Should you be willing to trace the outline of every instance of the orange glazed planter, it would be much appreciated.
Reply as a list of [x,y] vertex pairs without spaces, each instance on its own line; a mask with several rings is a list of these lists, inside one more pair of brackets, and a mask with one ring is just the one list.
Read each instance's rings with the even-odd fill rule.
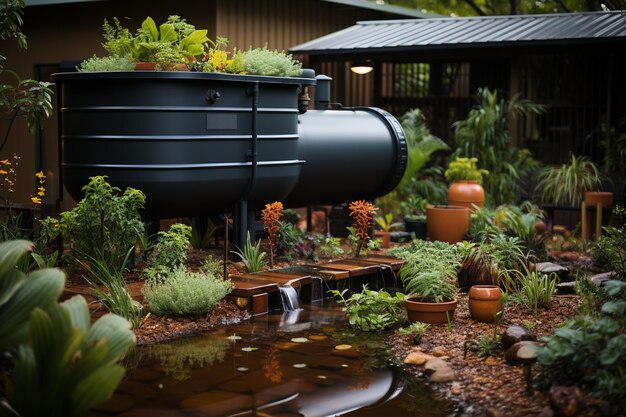
[[496,316],[502,309],[502,291],[497,285],[473,285],[469,291],[469,309],[471,317],[478,321],[488,323],[494,323]]
[[474,209],[473,204],[483,209],[484,205],[484,189],[476,180],[459,180],[461,181],[456,181],[451,184],[448,190],[448,204],[451,205],[468,207],[473,213]]
[[611,207],[613,203],[613,192],[586,192],[585,197],[585,204],[588,206],[595,206],[601,203],[603,208]]
[[469,226],[469,215],[470,211],[468,207],[447,205],[448,206],[437,206],[427,207],[427,229],[430,240],[436,240],[450,243],[454,243],[462,241]]

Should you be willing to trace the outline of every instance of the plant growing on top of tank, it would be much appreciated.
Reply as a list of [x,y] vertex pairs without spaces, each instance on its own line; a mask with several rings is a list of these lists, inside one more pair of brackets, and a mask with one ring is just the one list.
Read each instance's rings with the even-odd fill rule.
[[349,205],[350,215],[353,220],[354,235],[359,239],[357,245],[355,256],[358,257],[363,246],[370,238],[370,231],[373,218],[376,213],[377,208],[372,204],[363,200],[352,201]]
[[262,218],[264,227],[268,235],[268,238],[270,250],[270,268],[273,268],[274,253],[277,241],[277,233],[280,228],[280,219],[282,216],[283,205],[279,201],[272,203],[268,203],[262,211]]
[[76,69],[80,72],[92,72],[115,71],[130,71],[134,70],[134,64],[129,56],[119,56],[115,55],[103,57],[94,56],[82,62]]
[[243,53],[243,64],[245,73],[253,75],[281,76],[288,77],[296,77],[301,75],[302,71],[302,64],[298,61],[293,59],[292,55],[288,54],[283,51],[271,50],[265,46],[262,48],[249,49]]

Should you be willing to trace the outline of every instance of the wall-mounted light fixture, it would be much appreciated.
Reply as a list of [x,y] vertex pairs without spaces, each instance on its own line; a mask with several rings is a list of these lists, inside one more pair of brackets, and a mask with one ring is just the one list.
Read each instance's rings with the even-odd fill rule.
[[362,75],[369,73],[373,70],[373,65],[371,61],[367,60],[368,61],[357,61],[353,62],[350,68],[351,71],[357,74]]

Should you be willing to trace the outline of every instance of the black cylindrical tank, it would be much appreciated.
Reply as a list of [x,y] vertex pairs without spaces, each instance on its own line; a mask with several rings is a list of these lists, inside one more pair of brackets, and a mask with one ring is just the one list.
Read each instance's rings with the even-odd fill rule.
[[[60,134],[62,142],[62,179],[73,198],[81,199],[81,189],[92,175],[107,175],[112,184],[122,187],[131,186],[142,190],[147,196],[144,214],[148,218],[161,218],[200,215],[230,211],[240,199],[245,198],[252,206],[285,198],[297,183],[302,162],[298,157],[297,94],[302,85],[315,83],[315,79],[245,76],[209,73],[136,71],[135,72],[67,73],[55,74],[52,79],[59,85],[60,117]],[[252,166],[256,165],[256,178],[252,179]]]
[[292,207],[301,207],[320,204],[344,203],[358,199],[372,199],[383,195],[393,190],[403,176],[407,161],[407,147],[404,132],[398,121],[386,111],[375,108],[360,107],[351,109],[337,110],[313,110],[299,116],[299,159],[304,161],[298,182],[285,201],[285,205]]

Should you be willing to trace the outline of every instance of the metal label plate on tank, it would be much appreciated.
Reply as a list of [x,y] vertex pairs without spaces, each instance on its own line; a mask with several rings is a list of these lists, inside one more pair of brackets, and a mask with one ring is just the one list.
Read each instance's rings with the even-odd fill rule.
[[237,114],[226,114],[220,113],[214,114],[209,112],[206,116],[206,130],[233,130],[237,129],[238,121]]

